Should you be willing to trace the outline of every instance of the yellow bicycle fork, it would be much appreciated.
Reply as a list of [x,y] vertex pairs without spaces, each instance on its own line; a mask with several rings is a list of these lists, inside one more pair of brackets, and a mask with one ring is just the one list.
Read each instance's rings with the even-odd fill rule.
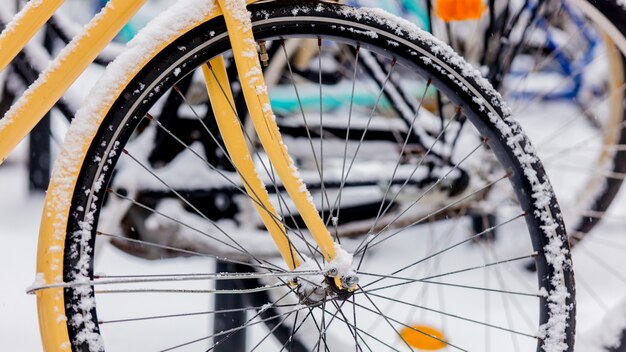
[[[312,201],[311,197],[283,143],[278,127],[275,121],[257,52],[256,42],[253,37],[249,15],[245,8],[244,0],[236,1],[218,0],[224,16],[232,46],[234,59],[239,73],[243,92],[250,117],[262,145],[279,177],[323,255],[328,262],[332,262],[336,255],[335,243]],[[287,238],[285,228],[277,222],[279,218],[271,204],[267,193],[252,163],[239,120],[233,109],[232,98],[223,59],[219,58],[211,61],[209,67],[204,68],[205,76],[213,109],[227,148],[250,196],[254,201],[266,227],[274,239],[283,258],[292,270],[299,266],[301,260],[295,256],[292,245]],[[241,16],[243,8],[247,16]]]

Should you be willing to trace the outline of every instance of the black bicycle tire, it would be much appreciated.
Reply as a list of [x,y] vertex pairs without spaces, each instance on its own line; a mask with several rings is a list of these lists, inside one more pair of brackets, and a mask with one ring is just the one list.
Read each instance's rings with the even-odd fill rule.
[[[513,182],[517,184],[518,195],[523,201],[525,209],[529,209],[526,220],[532,234],[535,248],[540,254],[537,262],[540,284],[551,291],[556,273],[562,276],[564,287],[569,291],[567,317],[568,324],[565,329],[567,346],[573,346],[574,312],[573,300],[574,296],[572,271],[569,265],[557,268],[542,254],[551,241],[541,229],[545,220],[535,216],[536,205],[529,195],[533,186],[523,174],[523,167],[514,151],[508,148],[506,139],[487,115],[482,113],[484,106],[476,102],[469,92],[457,91],[458,99],[464,100],[468,115],[475,117],[475,123],[501,158],[505,158],[505,165],[513,170]],[[141,82],[153,80],[154,75],[170,65],[176,57],[183,52],[177,48],[196,45],[206,40],[210,32],[223,33],[222,19],[215,19],[191,30],[162,51],[137,75],[121,94],[102,124],[89,150],[87,160],[96,160],[111,143],[112,130],[119,132],[117,141],[124,141],[129,138],[140,119],[134,118],[124,123],[120,120],[129,106],[128,102],[136,98],[136,92]],[[349,11],[343,11],[335,5],[300,2],[296,4],[271,3],[252,6],[254,30],[256,36],[277,35],[273,25],[258,24],[269,18],[282,18],[289,31],[306,33],[309,29],[293,15],[294,11],[302,11],[303,7],[309,6],[311,13],[320,18],[357,20]],[[64,267],[64,281],[72,281],[76,274],[78,258],[71,253],[81,253],[84,239],[78,230],[86,215],[85,209],[91,209],[85,190],[92,188],[94,181],[99,179],[98,168],[88,163],[83,165],[77,185],[74,192],[67,233]],[[483,99],[502,116],[507,116],[496,93],[490,91],[471,73],[464,72],[468,84],[474,89],[481,92]],[[65,288],[66,312],[68,318],[82,313],[75,303],[85,296],[74,289]],[[388,34],[398,30],[392,23],[364,17],[357,19]],[[365,44],[387,48],[391,52],[401,51],[383,39],[372,38],[357,33],[358,40]],[[430,76],[449,87],[455,87],[458,82],[435,69],[431,68]],[[546,323],[550,318],[547,297],[542,297],[541,323]],[[213,44],[213,53],[228,49],[229,43],[224,39]],[[84,327],[83,323],[77,326],[68,325],[72,342],[78,341],[74,338]],[[433,43],[423,41],[419,38],[412,38],[414,44],[427,51]],[[558,206],[552,197],[547,206],[552,214],[558,214]],[[193,58],[189,62],[207,61],[211,54],[206,52]],[[559,225],[555,229],[557,237],[561,238],[561,245],[565,246],[563,226]],[[92,332],[98,332],[96,308],[89,312],[95,326]],[[532,166],[542,180],[545,175],[539,163],[535,162]],[[90,194],[104,200],[106,186]],[[504,121],[515,133],[520,133],[519,127],[508,119]],[[446,62],[449,58],[447,52],[431,54]],[[114,165],[119,156],[104,157]],[[89,348],[83,344],[73,346],[75,351]],[[517,141],[524,146],[528,144],[527,140],[521,137]],[[558,216],[550,220],[555,224],[561,224]],[[448,62],[453,69],[462,70],[454,63]],[[96,237],[94,233],[87,245],[92,245]],[[315,30],[320,32],[322,27],[318,23]],[[330,27],[325,27],[329,35],[333,32]],[[564,248],[564,254],[567,262],[568,252]],[[158,93],[147,100],[157,99]],[[107,183],[110,178],[110,174],[104,178]],[[99,218],[96,212],[94,222]],[[537,349],[542,349],[539,341]],[[175,75],[170,71],[169,78]]]

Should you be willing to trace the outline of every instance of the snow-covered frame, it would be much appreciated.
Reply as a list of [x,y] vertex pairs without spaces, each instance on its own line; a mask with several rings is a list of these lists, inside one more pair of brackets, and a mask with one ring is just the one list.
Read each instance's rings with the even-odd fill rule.
[[[11,108],[0,121],[0,163],[32,129],[55,104],[84,70],[95,60],[98,55],[147,0],[126,1],[122,0],[112,0],[89,23],[81,34],[71,41]],[[4,69],[9,63],[62,4],[64,0],[32,0],[8,24],[0,36],[0,70]]]

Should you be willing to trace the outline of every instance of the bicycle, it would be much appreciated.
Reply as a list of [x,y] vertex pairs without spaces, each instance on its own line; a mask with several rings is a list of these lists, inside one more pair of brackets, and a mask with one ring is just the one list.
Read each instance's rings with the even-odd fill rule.
[[[448,41],[459,43],[455,47],[460,51],[464,45],[473,49],[470,61],[489,67],[488,79],[512,102],[519,101],[517,111],[531,116],[537,113],[527,104],[558,99],[578,106],[570,118],[555,119],[554,126],[549,125],[535,138],[539,141],[540,155],[549,163],[556,164],[547,171],[557,186],[557,194],[561,196],[567,225],[574,244],[583,239],[603,217],[621,186],[624,170],[623,143],[624,139],[622,102],[624,98],[623,56],[626,49],[623,23],[624,10],[619,3],[610,1],[593,2],[575,1],[564,2],[544,1],[530,1],[519,4],[494,2],[480,27],[484,31],[473,36],[468,44],[454,32],[454,24],[449,24],[447,32],[439,26],[439,36],[445,36]],[[537,123],[537,118],[520,119],[522,125]],[[575,134],[580,142],[572,146],[568,139]],[[548,104],[542,104],[543,109],[550,108]]]
[[[527,2],[522,6],[495,2],[485,10],[482,18],[458,23],[444,23],[436,14],[431,17],[424,15],[424,11],[435,6],[426,0],[419,11],[410,13],[427,29],[432,21],[436,35],[445,39],[458,50],[464,52],[467,59],[487,70],[491,68],[490,79],[514,107],[519,106],[524,115],[541,115],[542,110],[563,102],[578,108],[571,120],[561,124],[557,118],[553,118],[555,126],[546,126],[537,137],[547,160],[557,164],[548,170],[557,185],[573,243],[580,241],[603,217],[618,191],[623,179],[624,156],[623,151],[623,113],[619,108],[623,99],[623,80],[620,74],[621,55],[613,41],[624,49],[624,32],[619,21],[626,16],[619,4],[609,1],[599,3],[547,1]],[[360,92],[359,101],[372,105],[375,92]],[[281,103],[286,109],[297,110],[297,100],[293,97]],[[579,134],[581,141],[577,146],[567,146],[569,135]],[[408,104],[400,99],[386,98],[400,110]],[[521,118],[521,123],[531,127],[538,121],[536,117]],[[563,154],[570,160],[584,160],[575,166],[563,163]],[[386,5],[395,5],[403,11],[410,11],[403,1]],[[347,99],[339,86],[337,96]],[[498,47],[499,42],[509,43]]]
[[[113,326],[138,320],[148,324],[181,314],[107,318],[107,303],[130,310],[150,303],[132,296],[141,293],[161,294],[171,304],[174,291],[186,296],[192,293],[236,294],[256,303],[223,311],[182,314],[205,319],[208,314],[252,311],[240,326],[206,336],[205,324],[167,325],[164,330],[179,338],[198,326],[205,336],[167,345],[173,348],[213,339],[213,349],[248,326],[263,324],[270,328],[253,349],[266,343],[270,334],[285,348],[337,348],[346,344],[358,349],[397,344],[409,349],[429,343],[441,348],[487,348],[504,343],[530,349],[573,350],[573,281],[566,239],[554,196],[537,158],[504,104],[479,74],[443,44],[409,24],[375,10],[357,10],[330,3],[259,2],[244,10],[244,1],[220,1],[218,5],[196,0],[182,1],[150,25],[108,69],[92,96],[93,102],[80,110],[72,125],[54,173],[45,208],[38,254],[38,280],[29,291],[37,293],[43,344],[47,350],[104,350],[102,335],[107,335],[108,349],[118,341],[127,350],[138,331]],[[278,133],[260,67],[268,44],[283,48],[281,38],[300,35],[317,39],[319,51],[336,40],[382,61],[388,77],[395,72],[422,82],[425,91],[435,88],[446,100],[437,111],[415,105],[415,121],[438,119],[444,123],[439,134],[424,140],[410,140],[411,130],[422,128],[418,122],[406,127],[400,118],[378,116],[379,111],[322,119],[313,131],[297,116],[275,116],[300,128]],[[61,54],[0,122],[0,160],[51,106],[73,79],[97,54],[143,2],[113,0]],[[98,274],[108,254],[119,255],[106,239],[129,253],[137,250],[131,246],[153,248],[156,259],[175,254],[225,261],[235,273],[144,274],[137,276],[127,271],[117,275]],[[440,255],[461,246],[472,246],[472,238],[453,236],[464,215],[494,205],[505,220],[497,228],[525,220],[526,226],[507,227],[507,232],[529,232],[524,254],[505,255],[511,248],[486,247],[483,243],[464,252],[462,270],[454,259],[442,263]],[[465,289],[464,302],[455,308],[473,308],[484,314],[486,322],[409,302],[395,287],[413,284],[436,284],[443,290]],[[30,3],[0,37],[2,68],[61,2]],[[191,144],[200,136],[178,136],[169,127],[164,109],[176,95],[199,127],[212,137],[201,149]],[[201,112],[176,85],[192,74],[199,67],[207,84],[212,109]],[[497,311],[482,310],[493,293],[533,301],[524,306],[539,313],[529,318],[530,332],[517,331],[514,321],[526,311],[511,312],[507,297]],[[183,152],[164,164],[147,162],[156,128],[180,142]],[[447,336],[403,319],[408,309],[447,323],[454,334]],[[428,231],[441,231],[449,244],[439,248],[441,239],[430,235],[432,247],[414,234],[406,238],[404,229],[423,223]],[[220,290],[211,287],[180,287],[181,282],[223,281],[248,287]],[[237,113],[229,80],[246,94],[247,114]],[[385,328],[370,334],[356,317],[376,316]],[[267,227],[279,250],[240,232],[257,233]],[[533,258],[537,267],[536,277],[507,264]],[[420,261],[397,255],[409,244],[424,251]],[[160,265],[130,260],[123,269],[160,269]],[[238,80],[229,77],[223,54],[237,62]],[[127,287],[137,282],[175,282],[177,286]],[[144,349],[166,335],[153,333],[137,347]],[[520,283],[501,282],[502,270],[515,273]],[[241,127],[250,118],[258,136],[253,138]],[[473,285],[476,269],[488,288]],[[109,301],[114,293],[128,293],[123,301]],[[206,225],[214,228],[216,237],[206,240]],[[200,234],[201,238],[181,236],[180,229]],[[443,282],[440,278],[454,274],[460,282]],[[184,162],[185,173],[167,173]],[[475,324],[486,338],[473,339]],[[522,288],[539,278],[539,288]],[[358,262],[341,246],[351,246]],[[278,280],[276,284],[260,285],[259,280]],[[138,169],[152,177],[136,179]],[[490,228],[473,236],[474,240],[494,230]],[[376,259],[382,253],[387,263],[382,266]],[[286,290],[278,297],[266,291]],[[129,332],[127,341],[114,335]],[[431,262],[431,268],[418,267],[421,262]],[[377,302],[386,302],[383,315]],[[171,236],[137,237],[159,233]],[[121,284],[120,289],[98,288]],[[517,202],[508,201],[516,190]],[[278,252],[285,262],[275,263]],[[267,171],[261,177],[254,167]],[[351,214],[346,222],[339,213]],[[309,242],[309,233],[319,247]],[[301,141],[303,131],[309,143]],[[359,74],[357,61],[353,73]]]

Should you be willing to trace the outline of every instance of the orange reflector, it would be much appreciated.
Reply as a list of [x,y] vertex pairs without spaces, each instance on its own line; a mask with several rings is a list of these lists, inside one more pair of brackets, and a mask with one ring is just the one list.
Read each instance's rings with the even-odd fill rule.
[[437,350],[446,347],[445,339],[443,333],[436,329],[427,326],[413,325],[414,326],[404,328],[400,333],[401,337],[411,346],[423,350]]
[[446,22],[453,21],[472,20],[480,18],[485,7],[482,0],[436,0],[436,13],[439,18]]

